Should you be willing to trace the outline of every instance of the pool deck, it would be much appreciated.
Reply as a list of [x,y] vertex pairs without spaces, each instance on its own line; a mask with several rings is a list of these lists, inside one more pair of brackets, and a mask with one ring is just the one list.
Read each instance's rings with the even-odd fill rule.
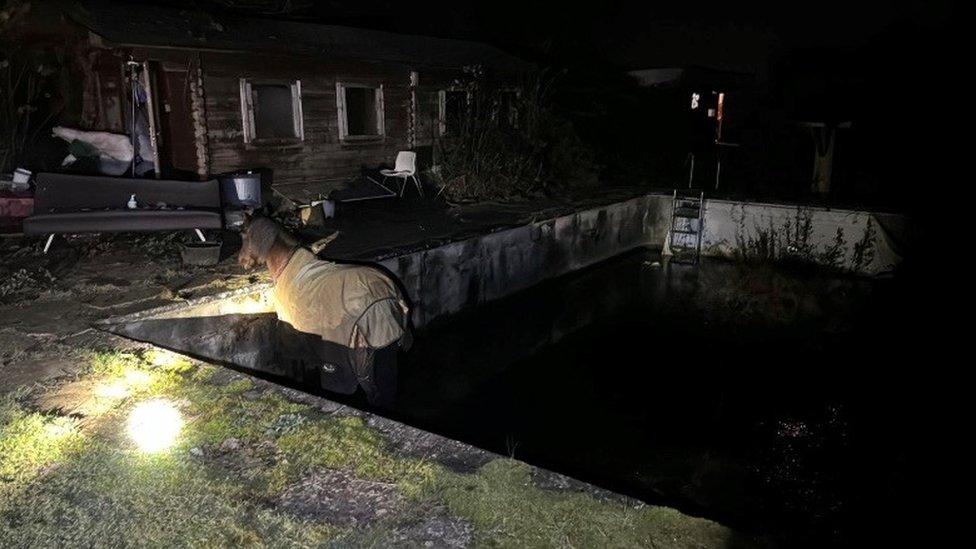
[[376,261],[464,239],[596,207],[625,201],[651,192],[647,188],[633,187],[607,187],[585,195],[571,194],[556,198],[543,198],[527,201],[503,203],[499,202],[453,205],[433,201],[388,199],[338,204],[335,218],[325,220],[323,224],[302,229],[298,232],[306,242],[310,243],[333,234],[335,238],[320,255],[334,259]]

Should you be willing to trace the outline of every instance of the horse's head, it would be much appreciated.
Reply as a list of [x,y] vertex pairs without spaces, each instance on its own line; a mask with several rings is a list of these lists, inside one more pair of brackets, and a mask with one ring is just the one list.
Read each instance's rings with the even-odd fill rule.
[[268,256],[274,244],[280,237],[285,240],[286,233],[282,227],[267,217],[255,216],[247,219],[244,224],[241,234],[242,244],[237,257],[239,264],[246,269],[251,269],[267,263]]

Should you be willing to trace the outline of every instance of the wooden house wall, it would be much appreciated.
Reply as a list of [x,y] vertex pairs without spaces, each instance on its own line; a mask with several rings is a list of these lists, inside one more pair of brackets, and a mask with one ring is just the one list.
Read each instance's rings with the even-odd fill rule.
[[[246,169],[268,170],[275,185],[305,185],[325,192],[357,176],[363,167],[376,168],[383,164],[392,165],[398,151],[412,148],[429,150],[439,135],[439,91],[457,86],[463,77],[460,70],[414,67],[402,64],[247,53],[213,52],[152,48],[128,49],[138,60],[148,60],[173,69],[184,67],[188,77],[198,74],[200,80],[188,79],[191,84],[199,84],[199,90],[191,90],[190,97],[200,102],[192,107],[195,145],[198,150],[198,172],[201,177]],[[301,80],[304,141],[286,145],[245,143],[240,92],[240,78],[277,81]],[[374,141],[340,141],[336,87],[337,82],[368,83],[383,86],[385,136]],[[93,56],[92,97],[86,103],[92,127],[122,131],[125,114],[118,103],[125,85],[120,52],[105,50]],[[417,71],[417,86],[411,86],[411,71]],[[429,162],[429,153],[419,157]]]
[[[148,61],[156,75],[155,88],[166,73],[178,73],[156,99],[157,117],[191,115],[189,127],[174,138],[164,131],[160,133],[160,149],[179,147],[179,154],[162,154],[163,172],[178,170],[181,177],[194,174],[200,177],[244,169],[270,169],[275,184],[344,182],[358,175],[363,166],[372,168],[393,163],[398,150],[430,148],[439,135],[439,91],[452,88],[464,80],[461,68],[442,68],[377,61],[333,59],[295,55],[205,51],[186,48],[143,47],[114,44],[81,26],[64,20],[34,31],[37,41],[54,42],[73,53],[71,70],[77,78],[80,99],[69,105],[65,120],[84,129],[127,133],[129,125],[128,90],[124,65],[129,56],[138,61]],[[304,141],[292,145],[246,144],[244,138],[239,79],[301,80]],[[340,141],[336,82],[369,83],[383,86],[385,135],[375,140]],[[189,106],[166,103],[184,100]]]
[[[365,62],[327,62],[304,59],[206,53],[203,57],[203,84],[206,103],[209,151],[212,172],[218,173],[246,168],[265,168],[273,170],[274,184],[340,182],[357,176],[363,166],[372,167],[392,163],[397,152],[408,148],[411,96],[409,67]],[[290,145],[248,144],[244,142],[242,113],[239,82],[241,78],[284,80],[301,80],[304,141]],[[383,86],[385,135],[375,140],[343,142],[339,138],[338,113],[336,94],[337,81],[375,84]]]

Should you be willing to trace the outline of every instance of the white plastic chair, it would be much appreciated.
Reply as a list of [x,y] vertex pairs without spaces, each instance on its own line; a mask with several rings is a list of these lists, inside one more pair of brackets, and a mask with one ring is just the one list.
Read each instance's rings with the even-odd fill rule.
[[403,180],[401,184],[399,196],[403,197],[408,180],[412,179],[421,197],[425,195],[421,184],[419,180],[416,176],[416,153],[411,151],[399,151],[396,158],[394,170],[384,169],[379,172],[384,176],[384,183],[388,177],[395,177]]

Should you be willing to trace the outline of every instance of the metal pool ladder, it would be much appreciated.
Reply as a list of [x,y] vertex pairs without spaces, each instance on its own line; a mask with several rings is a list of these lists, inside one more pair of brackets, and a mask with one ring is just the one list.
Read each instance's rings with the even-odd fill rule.
[[672,254],[672,261],[693,263],[697,264],[700,257],[702,235],[704,227],[704,191],[700,192],[698,196],[678,195],[676,189],[673,194],[672,206],[671,225],[668,244]]

